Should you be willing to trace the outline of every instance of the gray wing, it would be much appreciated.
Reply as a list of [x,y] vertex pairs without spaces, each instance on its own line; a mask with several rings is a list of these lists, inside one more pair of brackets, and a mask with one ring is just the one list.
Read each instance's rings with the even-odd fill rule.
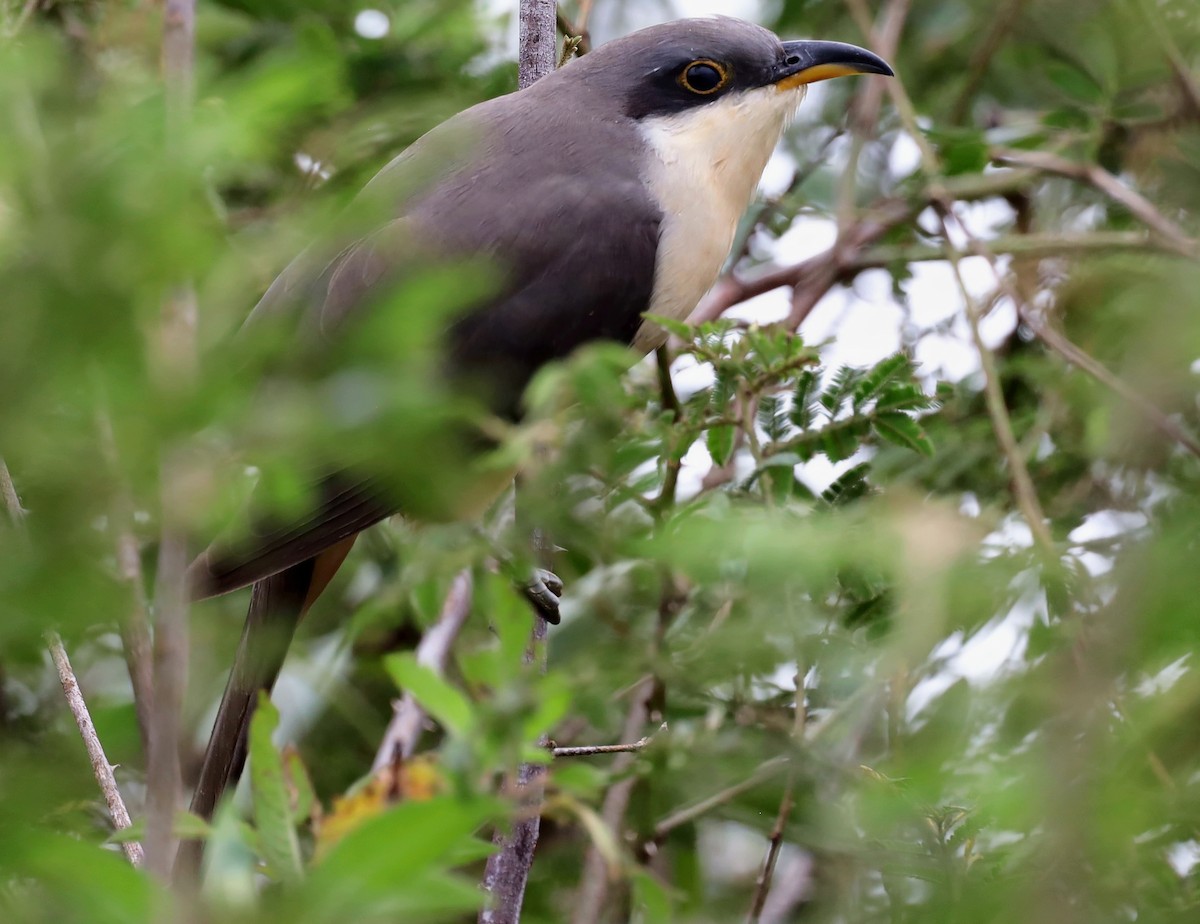
[[[447,184],[415,206],[413,212],[362,238],[326,262],[304,254],[277,279],[253,314],[259,316],[298,309],[304,329],[331,338],[363,310],[405,310],[394,301],[374,297],[403,276],[405,242],[420,240],[424,259],[433,247],[447,257],[482,254],[495,260],[505,279],[499,293],[453,321],[446,330],[444,367],[450,380],[484,399],[493,413],[516,418],[525,386],[538,368],[598,339],[630,344],[651,299],[660,215],[638,178],[607,177],[600,183],[573,175],[553,174],[522,179],[520,185],[487,184],[488,174]],[[322,483],[316,508],[306,517],[284,524],[259,525],[257,533],[232,548],[211,548],[191,566],[192,588],[197,597],[212,596],[246,586],[298,563],[399,511],[402,505],[387,491],[383,472],[332,472]]]

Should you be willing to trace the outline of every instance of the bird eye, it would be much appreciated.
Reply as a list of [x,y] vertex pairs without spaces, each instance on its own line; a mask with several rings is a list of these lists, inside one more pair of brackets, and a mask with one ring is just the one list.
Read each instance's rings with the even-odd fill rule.
[[715,93],[727,84],[729,77],[727,69],[722,65],[714,61],[706,59],[701,59],[688,64],[680,74],[679,79],[680,85],[691,92],[701,95],[709,95]]

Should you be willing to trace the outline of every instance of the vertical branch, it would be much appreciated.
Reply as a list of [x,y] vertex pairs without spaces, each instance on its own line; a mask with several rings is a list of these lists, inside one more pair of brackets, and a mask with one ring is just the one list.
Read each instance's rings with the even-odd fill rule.
[[[61,639],[57,633],[47,633],[47,640],[67,702],[85,744],[94,773],[117,831],[131,827],[131,819],[121,796],[110,764],[98,736]],[[141,866],[145,859],[142,847],[137,841],[126,841],[121,845],[125,855],[134,866]]]
[[[188,658],[186,567],[189,561],[180,510],[183,498],[184,468],[178,448],[164,450],[161,477],[162,528],[155,595],[155,629],[152,661],[154,698],[151,713],[148,755],[146,848],[148,868],[162,879],[169,881],[176,847],[171,825],[180,800],[182,785],[179,750]],[[195,0],[165,0],[162,45],[162,65],[167,104],[167,145],[177,146],[190,113],[194,76]],[[193,384],[196,368],[196,299],[190,286],[184,282],[166,298],[151,358],[161,395],[177,394]]]
[[554,70],[556,61],[555,47],[556,29],[556,3],[552,0],[521,0],[519,16],[519,68],[518,87],[524,89]]
[[[496,841],[500,849],[487,860],[482,886],[490,894],[488,903],[479,916],[479,924],[518,924],[526,886],[540,830],[540,815],[537,808],[542,796],[544,768],[540,765],[522,764],[518,771],[516,783],[522,805],[527,811],[521,812],[509,835],[497,834]],[[523,89],[552,72],[555,66],[556,0],[520,0],[519,88]],[[548,623],[538,612],[527,658],[538,663],[543,672],[546,666],[546,640]]]
[[[758,924],[763,918],[784,839],[785,827],[794,805],[794,796],[796,781],[796,772],[794,766],[789,771],[778,813],[768,839],[768,851],[758,878],[747,924]],[[798,659],[796,677],[795,710],[792,733],[793,743],[798,746],[803,740],[807,724],[806,688],[805,683],[806,668]]]
[[974,344],[979,354],[984,380],[984,397],[996,438],[1008,464],[1013,492],[1018,508],[1026,521],[1033,537],[1040,550],[1048,555],[1054,555],[1053,539],[1047,525],[1033,481],[1015,436],[1003,393],[995,358],[983,340],[980,329],[981,313],[978,304],[967,288],[961,270],[959,253],[951,243],[948,219],[951,211],[946,203],[934,203],[941,221],[948,259],[965,306],[965,311]]
[[[519,766],[514,788],[518,798],[518,813],[510,833],[497,832],[493,840],[500,849],[487,860],[482,886],[491,898],[478,917],[479,924],[519,924],[524,895],[540,832],[540,805],[543,795],[545,767],[539,764],[524,763]],[[546,668],[546,641],[548,622],[537,613],[530,647],[526,651],[526,663],[536,663],[543,673]]]
[[118,576],[130,589],[130,608],[120,626],[123,649],[132,688],[136,714],[143,747],[148,753],[153,695],[152,639],[149,624],[149,602],[146,595],[139,542],[132,529],[134,504],[129,485],[121,473],[112,423],[102,398],[95,417],[102,453],[117,484],[112,505],[112,524],[115,537]]
[[[608,896],[610,884],[607,860],[597,846],[591,845],[587,852],[580,887],[575,900],[572,924],[596,924],[600,919]],[[637,779],[629,776],[612,785],[605,794],[601,811],[601,815],[608,829],[619,838]],[[653,676],[646,676],[633,692],[632,701],[622,731],[621,740],[637,740],[649,720],[651,703],[657,683]],[[618,778],[637,761],[637,753],[622,753],[612,764],[611,774]]]

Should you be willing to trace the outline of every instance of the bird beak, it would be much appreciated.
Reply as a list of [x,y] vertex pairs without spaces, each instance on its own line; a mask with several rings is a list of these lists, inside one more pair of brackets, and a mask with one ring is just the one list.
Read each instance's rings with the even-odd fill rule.
[[783,43],[784,57],[777,68],[774,84],[779,90],[789,90],[818,81],[855,74],[877,74],[894,77],[893,69],[880,57],[862,48],[850,44],[826,41],[791,41]]

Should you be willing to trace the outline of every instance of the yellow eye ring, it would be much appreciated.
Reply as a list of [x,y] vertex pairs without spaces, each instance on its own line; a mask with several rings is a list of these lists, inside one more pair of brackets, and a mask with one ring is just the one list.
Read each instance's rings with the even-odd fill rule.
[[724,88],[729,82],[729,72],[727,67],[711,59],[698,59],[688,64],[679,74],[678,81],[681,87],[695,94],[705,96],[714,94]]

